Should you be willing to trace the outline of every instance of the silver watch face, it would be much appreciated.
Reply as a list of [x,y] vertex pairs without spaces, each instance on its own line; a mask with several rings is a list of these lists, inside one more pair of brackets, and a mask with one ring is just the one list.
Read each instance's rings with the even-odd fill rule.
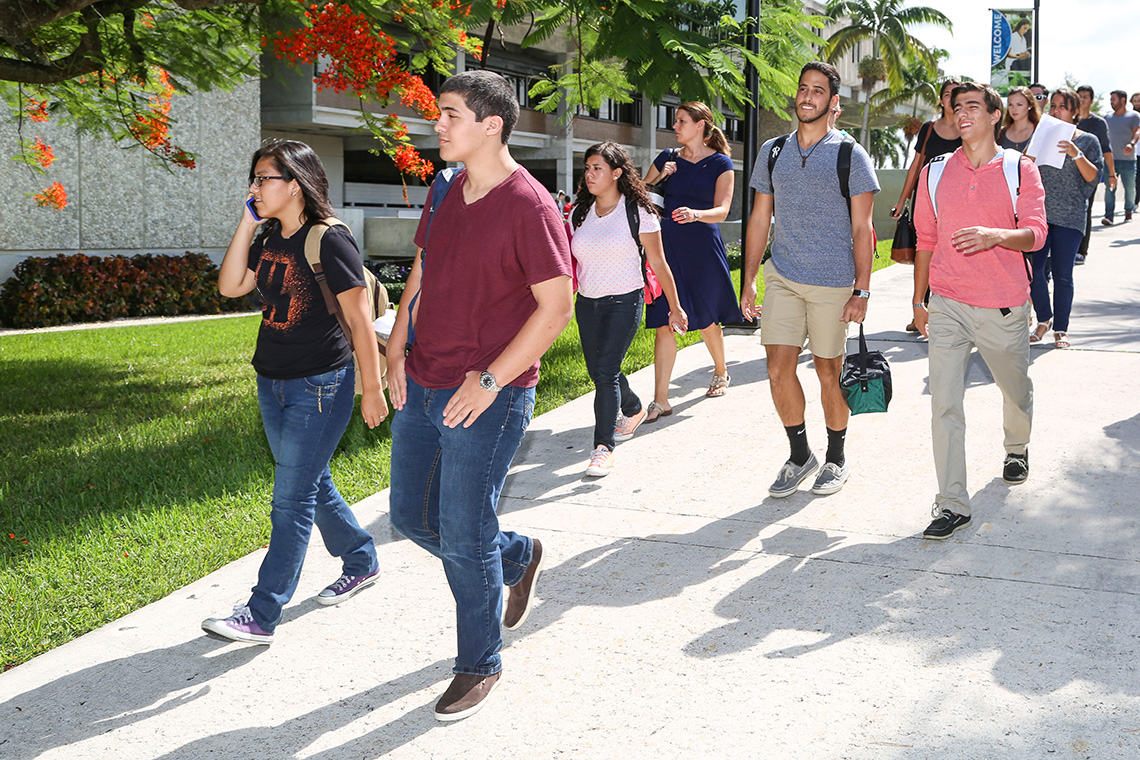
[[480,384],[483,389],[490,391],[496,390],[496,383],[494,377],[488,371],[483,371],[480,376]]

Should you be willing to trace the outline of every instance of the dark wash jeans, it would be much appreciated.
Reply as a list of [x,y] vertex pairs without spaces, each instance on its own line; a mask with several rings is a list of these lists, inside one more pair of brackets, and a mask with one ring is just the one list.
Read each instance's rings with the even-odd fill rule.
[[[1077,250],[1083,233],[1070,228],[1049,224],[1047,238],[1044,246],[1033,253],[1033,279],[1031,285],[1031,296],[1037,319],[1040,323],[1053,318],[1052,329],[1057,332],[1068,332],[1074,292],[1073,272]],[[1046,259],[1050,260],[1053,287],[1052,304],[1050,303],[1049,282],[1045,275]]]
[[270,633],[280,621],[282,608],[294,595],[314,524],[318,527],[329,554],[342,558],[344,574],[365,575],[378,567],[373,537],[359,525],[351,509],[333,484],[329,463],[354,411],[354,365],[351,360],[346,367],[311,377],[288,380],[274,380],[258,375],[257,387],[263,425],[276,464],[272,501],[270,542],[248,604],[256,623]]
[[535,388],[504,387],[492,403],[469,428],[444,426],[443,411],[456,389],[425,389],[408,376],[405,406],[392,421],[390,516],[392,528],[441,559],[456,605],[458,649],[454,673],[490,676],[501,669],[503,584],[512,586],[520,582],[532,556],[533,544],[529,537],[500,531],[496,510],[506,475],[534,411]]
[[612,451],[615,446],[614,433],[619,407],[625,416],[633,416],[642,409],[641,401],[632,391],[620,367],[641,322],[643,307],[643,293],[641,289],[624,294],[592,298],[577,295],[575,310],[586,367],[596,389],[594,402],[595,424],[593,448],[603,444]]

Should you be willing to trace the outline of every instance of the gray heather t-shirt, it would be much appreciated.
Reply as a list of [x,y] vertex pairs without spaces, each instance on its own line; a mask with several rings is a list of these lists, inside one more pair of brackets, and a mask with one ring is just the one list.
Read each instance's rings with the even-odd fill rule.
[[1132,139],[1133,130],[1140,125],[1140,113],[1126,110],[1124,114],[1117,116],[1113,113],[1105,117],[1108,127],[1114,162],[1133,162],[1137,161],[1135,151],[1127,156],[1124,152],[1124,148]]
[[[774,195],[774,218],[772,244],[772,262],[781,276],[801,284],[830,287],[852,287],[855,275],[851,221],[846,199],[842,195],[836,166],[842,135],[834,129],[808,150],[799,151],[795,133],[791,134],[776,160],[771,181],[768,174],[768,155],[774,140],[767,141],[761,148],[749,184],[757,192]],[[880,189],[870,157],[857,143],[852,150],[849,190],[852,197],[867,192],[877,193]]]

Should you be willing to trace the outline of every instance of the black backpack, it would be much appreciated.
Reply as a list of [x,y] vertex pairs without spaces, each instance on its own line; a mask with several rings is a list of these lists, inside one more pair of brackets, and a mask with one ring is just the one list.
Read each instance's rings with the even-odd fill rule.
[[[855,141],[849,135],[844,135],[838,153],[836,167],[842,196],[845,197],[850,215],[851,205],[849,184],[851,165],[851,158]],[[788,140],[795,132],[777,137],[770,148],[767,162],[769,178],[769,183],[775,196],[772,180],[772,174],[778,156]]]

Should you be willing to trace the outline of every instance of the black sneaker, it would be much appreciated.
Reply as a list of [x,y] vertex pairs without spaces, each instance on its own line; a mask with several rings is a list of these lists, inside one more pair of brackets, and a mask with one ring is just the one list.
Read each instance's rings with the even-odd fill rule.
[[923,533],[925,539],[942,540],[950,538],[953,534],[969,525],[972,518],[968,515],[958,515],[947,509],[940,509],[936,504],[933,513],[936,517]]
[[1023,454],[1017,454],[1007,453],[1003,465],[1003,480],[1009,484],[1021,484],[1027,481],[1029,472],[1028,451]]

